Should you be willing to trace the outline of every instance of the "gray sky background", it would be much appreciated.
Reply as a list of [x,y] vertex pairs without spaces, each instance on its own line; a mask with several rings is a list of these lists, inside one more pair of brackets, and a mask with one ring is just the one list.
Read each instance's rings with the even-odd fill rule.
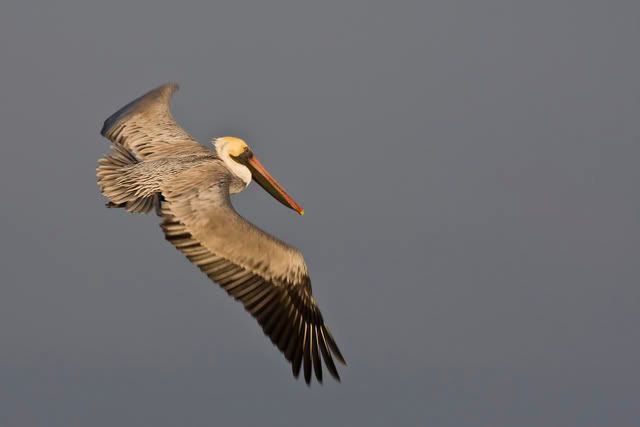
[[[542,1],[314,2],[244,2],[236,0],[206,4],[180,2],[4,2],[0,9],[0,176],[2,249],[0,299],[0,426],[208,426],[212,425],[349,426],[636,426],[640,417],[640,205],[638,187],[640,180],[640,3],[636,1]],[[170,79],[182,84],[173,104],[176,118],[203,143],[226,133],[246,138],[263,161],[308,212],[301,219],[254,185],[233,200],[239,211],[260,226],[303,249],[318,301],[349,363],[341,382],[309,387],[291,377],[290,368],[245,311],[166,243],[154,218],[105,209],[95,182],[95,162],[110,146],[98,133],[104,119],[133,98]]]

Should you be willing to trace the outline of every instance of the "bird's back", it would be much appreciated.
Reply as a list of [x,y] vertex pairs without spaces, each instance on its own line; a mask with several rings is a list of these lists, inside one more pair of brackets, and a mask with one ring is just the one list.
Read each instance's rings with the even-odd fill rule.
[[[147,213],[155,206],[159,211],[160,195],[163,185],[180,176],[183,172],[203,164],[211,164],[212,167],[206,169],[219,175],[217,179],[228,179],[229,172],[224,164],[218,159],[212,151],[208,154],[204,153],[198,153],[190,155],[180,155],[173,157],[166,157],[156,160],[140,161],[130,152],[122,146],[115,144],[111,154],[100,159],[97,171],[98,184],[102,192],[110,200],[109,207],[123,207],[132,212]],[[212,179],[209,175],[201,179]]]

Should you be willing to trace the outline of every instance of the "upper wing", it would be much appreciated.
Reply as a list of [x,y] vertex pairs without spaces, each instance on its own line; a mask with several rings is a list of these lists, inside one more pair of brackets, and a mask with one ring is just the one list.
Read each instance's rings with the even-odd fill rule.
[[171,155],[210,153],[208,149],[201,145],[182,128],[174,119],[170,110],[170,103],[173,93],[178,89],[178,85],[174,83],[167,83],[149,92],[126,105],[108,118],[104,123],[100,134],[117,144],[121,144],[139,159],[155,159]]
[[166,238],[181,251],[211,279],[219,284],[233,297],[243,303],[246,310],[258,321],[264,332],[292,364],[293,374],[297,377],[303,364],[305,381],[310,384],[312,367],[318,381],[322,381],[321,354],[327,368],[333,377],[340,380],[331,354],[341,362],[345,362],[322,317],[312,293],[306,266],[300,252],[255,227],[237,214],[230,204],[227,182],[219,171],[220,166],[211,162],[191,169],[181,174],[162,190],[167,202],[163,206],[164,221],[162,225]]

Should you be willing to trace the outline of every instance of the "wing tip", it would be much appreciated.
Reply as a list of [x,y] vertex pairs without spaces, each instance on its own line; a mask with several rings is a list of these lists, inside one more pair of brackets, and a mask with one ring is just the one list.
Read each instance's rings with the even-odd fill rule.
[[158,97],[164,98],[164,101],[168,104],[171,97],[180,87],[178,83],[174,82],[168,82],[149,91],[125,105],[110,116],[104,121],[103,126],[99,134],[107,139],[110,132],[122,118],[135,111],[136,107],[138,107],[142,101],[145,101],[151,98]]

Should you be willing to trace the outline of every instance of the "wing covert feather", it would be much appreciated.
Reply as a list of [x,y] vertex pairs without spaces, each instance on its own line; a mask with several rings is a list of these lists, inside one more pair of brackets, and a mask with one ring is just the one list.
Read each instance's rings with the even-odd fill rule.
[[173,117],[170,108],[171,99],[173,94],[179,87],[176,83],[167,83],[150,91],[121,108],[106,120],[100,134],[116,144],[120,144],[133,153],[139,160],[151,160],[171,156],[202,154],[210,154],[210,150],[200,144],[179,125]]

